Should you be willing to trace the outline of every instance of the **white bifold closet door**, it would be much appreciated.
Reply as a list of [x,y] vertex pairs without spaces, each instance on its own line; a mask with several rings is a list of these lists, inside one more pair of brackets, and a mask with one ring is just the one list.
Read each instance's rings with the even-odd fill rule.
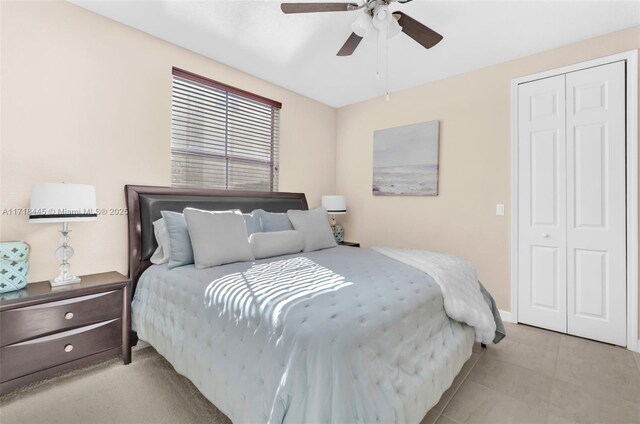
[[625,73],[624,62],[617,62],[519,85],[518,125],[519,171],[518,318],[520,322],[620,345],[626,345],[626,236]]
[[519,162],[518,166],[519,180],[519,236],[518,256],[519,262],[518,321],[566,333],[567,307],[566,213],[567,207],[566,170],[565,99],[565,76],[561,75],[519,85],[519,147]]

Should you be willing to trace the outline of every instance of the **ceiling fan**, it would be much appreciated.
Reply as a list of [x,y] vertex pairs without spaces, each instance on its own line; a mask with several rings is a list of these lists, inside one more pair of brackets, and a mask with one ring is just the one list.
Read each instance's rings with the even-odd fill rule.
[[383,32],[390,38],[402,31],[424,47],[428,49],[439,43],[444,37],[401,11],[391,12],[388,7],[393,2],[404,4],[413,0],[364,0],[364,4],[349,3],[281,3],[281,9],[285,14],[363,10],[364,14],[359,16],[352,25],[352,33],[337,54],[339,56],[348,56],[353,53],[363,38],[373,29]]

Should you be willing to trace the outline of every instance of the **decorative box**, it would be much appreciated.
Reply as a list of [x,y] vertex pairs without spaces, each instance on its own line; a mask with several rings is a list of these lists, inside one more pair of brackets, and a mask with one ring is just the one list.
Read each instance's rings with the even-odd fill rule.
[[10,242],[0,242],[0,293],[10,292],[22,289],[27,285],[28,279],[28,270],[29,264],[30,246],[26,243],[22,241],[14,241]]

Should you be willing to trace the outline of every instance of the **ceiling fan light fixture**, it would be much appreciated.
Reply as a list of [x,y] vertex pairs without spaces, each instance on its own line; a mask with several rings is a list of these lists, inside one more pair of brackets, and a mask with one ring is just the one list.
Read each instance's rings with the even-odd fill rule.
[[373,16],[373,26],[380,30],[387,29],[392,20],[396,20],[392,16],[387,6],[384,5],[376,7]]
[[352,25],[352,29],[353,33],[354,33],[360,37],[364,38],[368,34],[372,27],[372,22],[371,17],[365,14],[361,14]]
[[316,12],[349,12],[359,10],[363,11],[352,25],[352,33],[337,54],[339,56],[351,56],[364,37],[366,37],[374,27],[378,34],[378,45],[383,44],[385,49],[387,48],[386,40],[393,37],[402,32],[426,49],[432,48],[442,40],[443,36],[415,19],[399,10],[391,11],[388,6],[395,2],[402,5],[414,0],[363,0],[357,3],[353,2],[342,3],[336,2],[311,2],[304,0],[305,2],[281,3],[281,11],[286,14],[300,14]]

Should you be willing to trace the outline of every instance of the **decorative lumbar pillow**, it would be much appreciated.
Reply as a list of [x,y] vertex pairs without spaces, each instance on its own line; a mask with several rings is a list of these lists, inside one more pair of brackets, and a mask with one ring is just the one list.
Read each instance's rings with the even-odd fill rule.
[[252,212],[252,213],[256,213],[260,216],[262,231],[266,232],[279,231],[289,230],[293,230],[294,228],[287,214],[285,213],[277,213],[267,212],[261,209],[259,209]]
[[166,211],[161,211],[166,227],[168,237],[169,257],[168,268],[171,269],[177,267],[194,263],[194,259],[190,236],[187,227],[185,216],[181,213]]
[[158,245],[152,256],[150,260],[152,263],[157,265],[161,264],[168,263],[170,258],[170,252],[168,236],[167,231],[166,224],[163,218],[153,221],[154,232],[156,241]]
[[234,262],[247,261],[253,261],[254,257],[249,242],[244,218],[241,213],[233,211],[226,211],[220,212],[186,208],[184,212],[193,250],[195,267],[200,269]]
[[289,210],[287,214],[295,230],[302,232],[305,239],[305,243],[304,252],[308,252],[337,246],[337,244],[328,220],[327,210],[324,208],[318,208],[309,211],[293,210]]
[[247,231],[248,236],[250,236],[254,233],[263,232],[261,224],[260,214],[257,210],[247,214],[243,214]]
[[259,259],[301,252],[305,246],[305,240],[304,236],[300,231],[290,230],[283,230],[285,231],[263,232],[255,233],[249,236],[249,243],[256,259]]

